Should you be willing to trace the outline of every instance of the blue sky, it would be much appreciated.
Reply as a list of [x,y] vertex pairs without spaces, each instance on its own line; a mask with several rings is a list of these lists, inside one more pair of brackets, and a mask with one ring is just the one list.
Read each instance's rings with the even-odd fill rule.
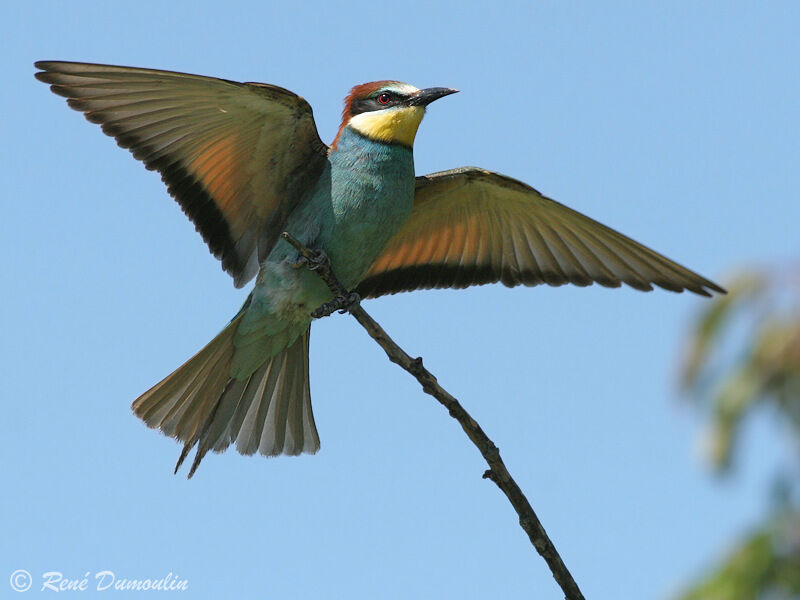
[[[0,423],[3,535],[0,551],[0,590],[16,568],[32,572],[36,597],[46,570],[75,579],[107,569],[127,578],[185,577],[191,598],[410,598],[561,597],[544,564],[528,543],[507,500],[481,475],[485,466],[456,423],[378,348],[349,316],[336,316],[313,325],[310,382],[323,450],[313,458],[244,458],[232,452],[207,457],[193,481],[171,474],[180,446],[144,427],[130,412],[128,403],[203,346],[233,315],[248,290],[236,290],[157,178],[33,78],[35,59],[65,59],[160,68],[282,85],[308,98],[325,141],[336,133],[343,95],[356,83],[392,77],[421,86],[455,86],[463,92],[431,106],[414,148],[418,174],[470,164],[509,174],[720,282],[741,266],[785,263],[798,255],[799,69],[796,3],[549,3],[531,4],[332,3],[24,3],[3,5],[2,180],[4,418]],[[410,354],[419,356],[493,438],[588,598],[666,598],[728,546],[764,510],[763,489],[781,448],[767,417],[747,429],[741,472],[726,482],[713,480],[698,454],[699,414],[677,394],[675,381],[684,337],[704,300],[696,296],[622,289],[487,286],[468,290],[420,292],[371,301],[365,307]]]

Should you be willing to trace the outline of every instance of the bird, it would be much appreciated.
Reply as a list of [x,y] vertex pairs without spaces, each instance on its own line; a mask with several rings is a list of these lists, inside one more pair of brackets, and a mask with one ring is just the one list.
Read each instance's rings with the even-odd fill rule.
[[309,380],[309,337],[313,310],[332,299],[332,293],[316,274],[303,267],[299,252],[280,235],[286,231],[307,247],[325,252],[337,280],[364,299],[420,289],[459,288],[499,282],[507,286],[562,285],[620,287],[649,291],[655,286],[674,292],[690,291],[702,296],[726,292],[720,286],[622,234],[546,196],[519,180],[472,166],[415,176],[413,142],[428,105],[459,90],[445,87],[419,88],[396,80],[381,80],[354,86],[345,100],[341,124],[330,147],[321,141],[309,103],[291,91],[271,84],[235,81],[161,70],[61,61],[39,61],[35,75],[148,168],[156,171],[238,289],[255,278],[255,285],[243,305],[222,331],[193,357],[133,402],[132,411],[147,425],[183,443],[175,474],[192,449],[197,448],[188,476],[192,476],[208,451],[222,452],[233,445],[240,454],[273,456],[317,453],[321,445],[312,410]]

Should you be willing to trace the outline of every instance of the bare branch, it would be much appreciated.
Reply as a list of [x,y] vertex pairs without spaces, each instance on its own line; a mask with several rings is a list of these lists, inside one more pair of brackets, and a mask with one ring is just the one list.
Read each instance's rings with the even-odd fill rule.
[[489,465],[489,469],[483,474],[483,478],[492,480],[505,494],[519,516],[520,525],[527,534],[532,544],[548,565],[554,577],[568,600],[583,600],[584,596],[561,558],[527,499],[508,471],[500,456],[498,448],[488,437],[479,425],[452,395],[439,385],[436,379],[422,364],[422,358],[412,358],[394,342],[378,323],[368,315],[360,305],[357,295],[349,293],[334,276],[329,261],[323,252],[310,250],[285,231],[281,236],[296,248],[307,262],[308,268],[315,271],[325,282],[334,295],[334,300],[314,311],[313,317],[326,316],[337,310],[348,310],[375,341],[383,348],[389,359],[414,376],[422,387],[423,391],[437,399],[458,422]]

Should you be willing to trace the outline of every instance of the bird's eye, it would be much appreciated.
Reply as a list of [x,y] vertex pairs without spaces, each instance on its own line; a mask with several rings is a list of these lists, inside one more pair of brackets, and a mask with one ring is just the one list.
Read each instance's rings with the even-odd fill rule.
[[381,93],[377,98],[377,99],[379,103],[384,105],[389,103],[391,99],[391,96],[387,93]]

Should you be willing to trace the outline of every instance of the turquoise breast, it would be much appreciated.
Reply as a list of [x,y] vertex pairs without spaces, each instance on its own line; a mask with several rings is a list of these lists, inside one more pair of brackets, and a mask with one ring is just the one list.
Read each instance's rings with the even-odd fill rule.
[[318,240],[321,247],[325,248],[331,259],[336,275],[346,287],[352,288],[361,280],[389,240],[405,222],[413,205],[415,179],[412,149],[405,146],[374,141],[347,127],[342,131],[336,150],[330,153],[330,222],[322,224]]

